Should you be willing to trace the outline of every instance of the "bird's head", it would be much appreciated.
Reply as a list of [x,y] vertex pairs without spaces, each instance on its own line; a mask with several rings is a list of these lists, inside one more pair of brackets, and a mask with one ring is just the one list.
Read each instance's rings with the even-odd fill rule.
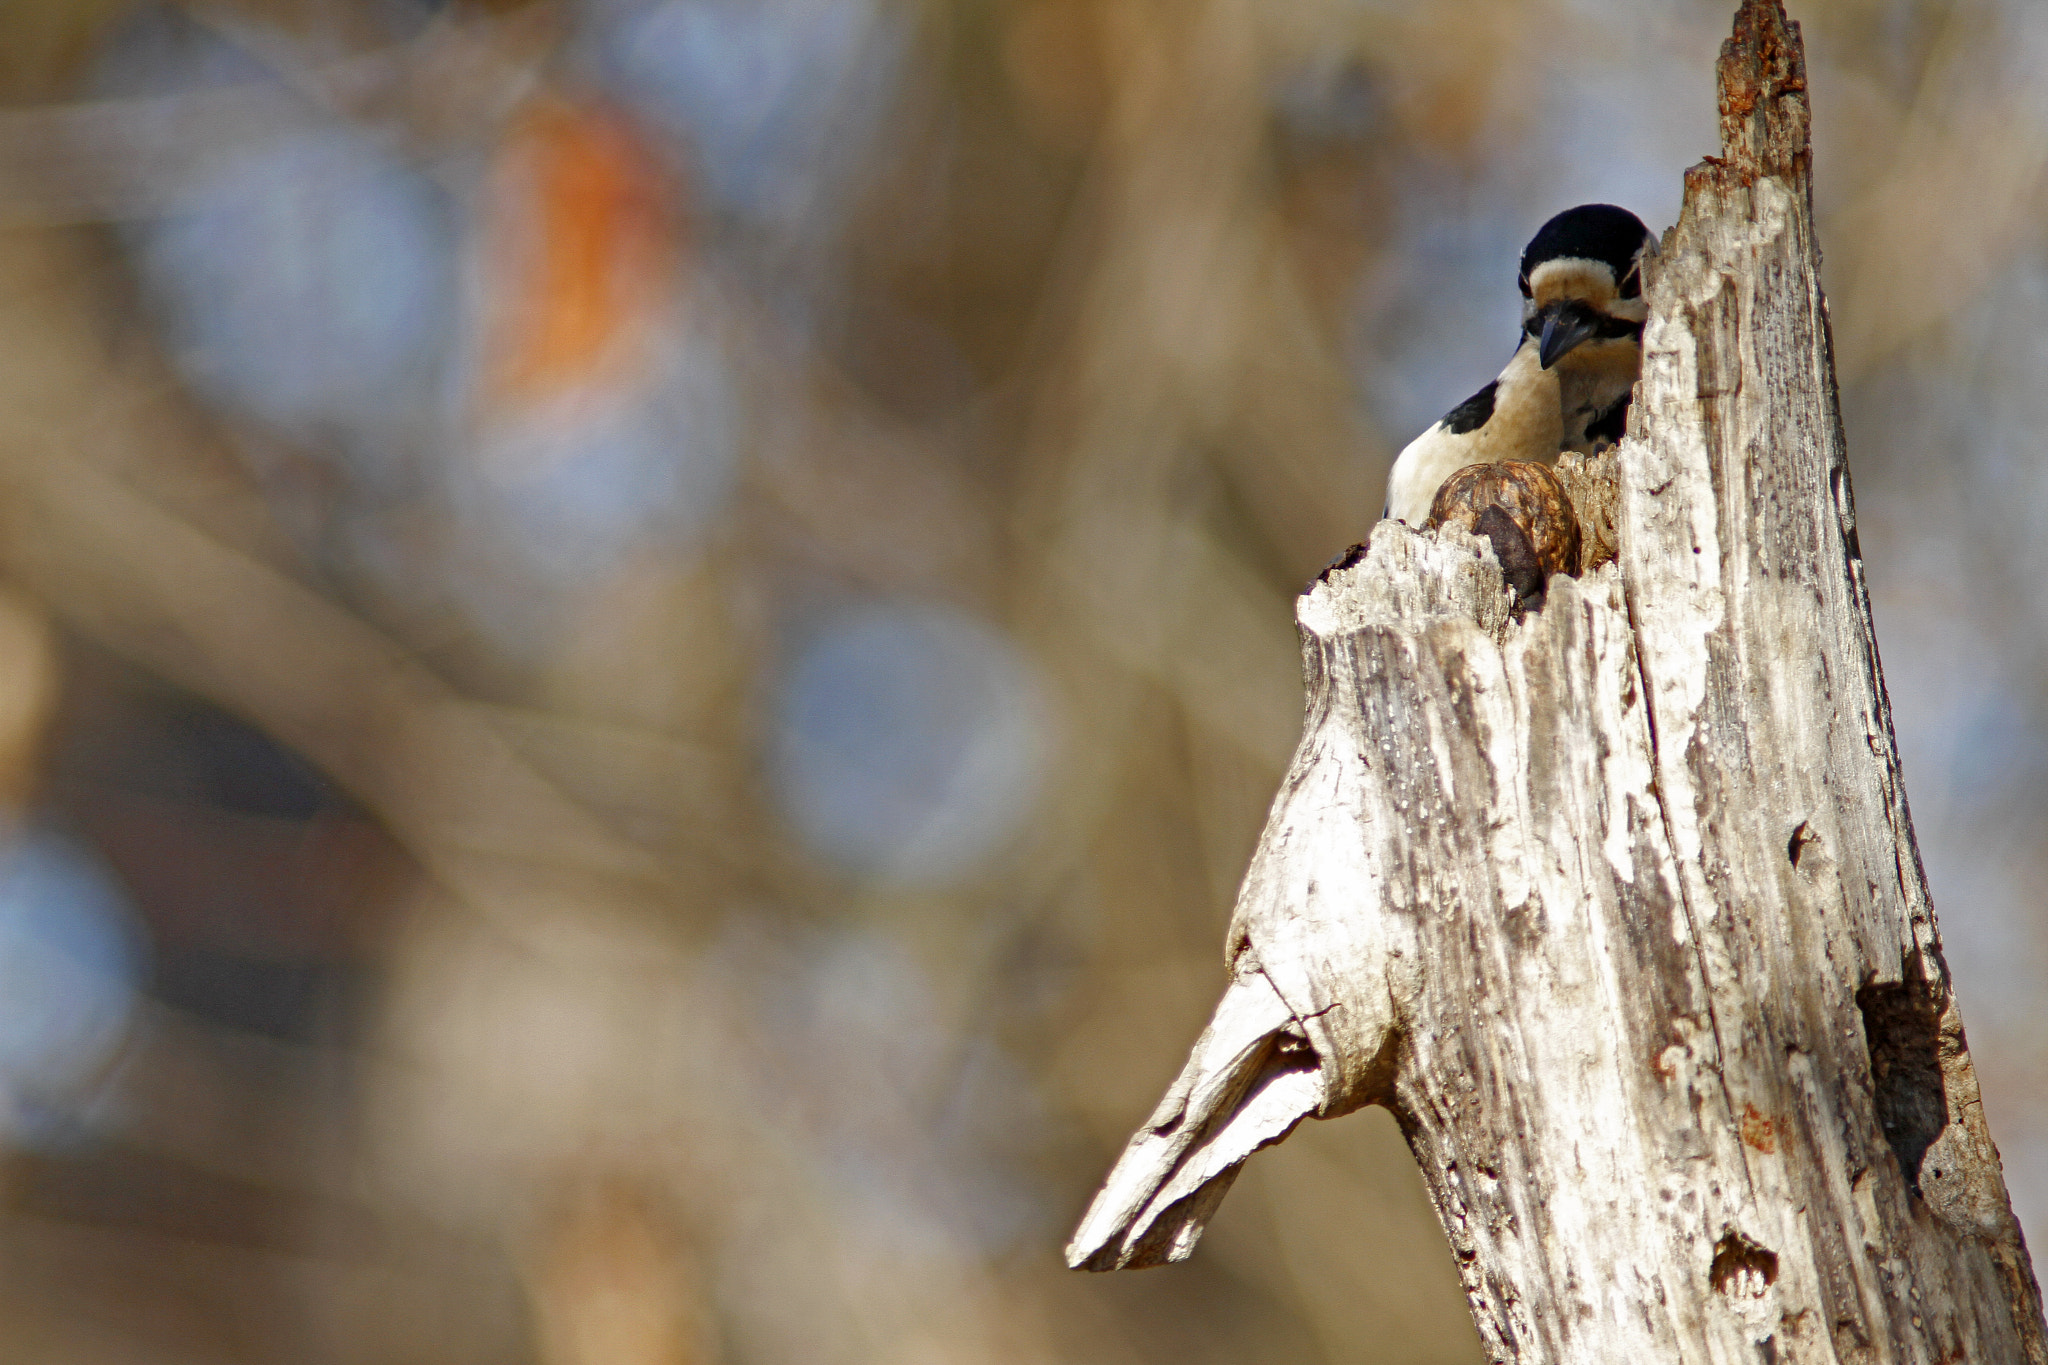
[[1617,364],[1635,365],[1647,307],[1641,296],[1641,261],[1653,238],[1641,220],[1625,209],[1604,203],[1572,207],[1545,223],[1526,247],[1520,273],[1525,332],[1537,341],[1541,366],[1548,370],[1570,356],[1572,365],[1605,368]]

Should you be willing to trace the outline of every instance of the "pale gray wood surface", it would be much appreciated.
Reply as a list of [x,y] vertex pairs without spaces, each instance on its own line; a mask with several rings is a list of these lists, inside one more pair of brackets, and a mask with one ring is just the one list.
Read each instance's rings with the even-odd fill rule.
[[1565,472],[1595,544],[1616,546],[1618,558],[1552,584],[1542,607],[1517,619],[1483,542],[1382,523],[1365,557],[1327,574],[1298,604],[1308,698],[1303,738],[1247,873],[1228,940],[1230,986],[1184,1072],[1111,1174],[1069,1246],[1070,1263],[1097,1270],[1187,1256],[1243,1160],[1302,1120],[1382,1103],[1400,1119],[1453,1248],[1486,1349],[1500,1362],[2048,1362],[2038,1292],[1989,1135],[1910,825],[1863,580],[1811,217],[1803,56],[1776,0],[1749,0],[1721,57],[1722,155],[1688,172],[1684,213],[1646,272],[1652,315],[1632,432],[1613,457]]

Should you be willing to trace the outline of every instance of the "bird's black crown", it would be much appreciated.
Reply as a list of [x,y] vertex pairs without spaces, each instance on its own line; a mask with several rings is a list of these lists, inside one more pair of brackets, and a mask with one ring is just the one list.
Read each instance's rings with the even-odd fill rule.
[[1568,209],[1546,222],[1529,242],[1520,265],[1520,286],[1525,297],[1530,291],[1530,276],[1537,267],[1552,260],[1576,258],[1600,261],[1610,266],[1625,298],[1639,294],[1639,278],[1631,273],[1632,264],[1651,234],[1641,220],[1628,210],[1609,204],[1588,204]]

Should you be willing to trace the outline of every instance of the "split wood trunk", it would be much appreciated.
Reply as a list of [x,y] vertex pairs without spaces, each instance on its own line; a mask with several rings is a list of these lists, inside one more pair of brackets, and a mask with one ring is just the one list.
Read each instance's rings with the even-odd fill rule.
[[1588,531],[1590,567],[1519,618],[1482,541],[1382,523],[1368,551],[1326,574],[1298,604],[1308,696],[1304,734],[1245,879],[1226,948],[1231,983],[1181,1076],[1108,1178],[1068,1251],[1089,1270],[1149,1265],[1186,1256],[1245,1158],[1301,1121],[1381,1103],[1399,1118],[1450,1240],[1486,1350],[1499,1362],[2048,1363],[2039,1295],[1991,1141],[1908,816],[1860,560],[1809,197],[1808,110],[1800,36],[1775,0],[1748,0],[1719,63],[1722,153],[1687,172],[1684,211],[1645,273],[1651,313],[1630,435],[1612,455],[1564,470]]

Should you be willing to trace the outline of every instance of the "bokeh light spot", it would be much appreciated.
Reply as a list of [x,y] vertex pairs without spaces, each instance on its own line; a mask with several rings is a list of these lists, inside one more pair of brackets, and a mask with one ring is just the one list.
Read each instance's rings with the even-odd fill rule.
[[124,894],[104,869],[84,849],[46,832],[28,831],[0,853],[0,1130],[16,1140],[32,1141],[62,1132],[92,1091],[128,1031],[135,1009],[142,961],[141,940]]
[[963,613],[935,605],[873,603],[842,610],[813,630],[797,651],[779,692],[774,774],[786,815],[812,849],[855,870],[889,880],[936,881],[964,872],[1006,840],[1033,806],[1049,746],[1049,714],[1035,668],[1004,635]]
[[193,188],[188,210],[151,225],[140,234],[140,262],[146,285],[159,302],[175,359],[197,386],[217,402],[306,439],[340,436],[352,449],[375,443],[434,394],[454,303],[455,249],[452,225],[439,191],[362,130],[336,125],[289,131],[242,152]]
[[619,87],[645,112],[687,142],[708,194],[726,208],[751,218],[791,226],[818,214],[831,190],[858,161],[857,151],[872,137],[896,82],[906,35],[872,0],[668,0],[627,13],[604,43]]

